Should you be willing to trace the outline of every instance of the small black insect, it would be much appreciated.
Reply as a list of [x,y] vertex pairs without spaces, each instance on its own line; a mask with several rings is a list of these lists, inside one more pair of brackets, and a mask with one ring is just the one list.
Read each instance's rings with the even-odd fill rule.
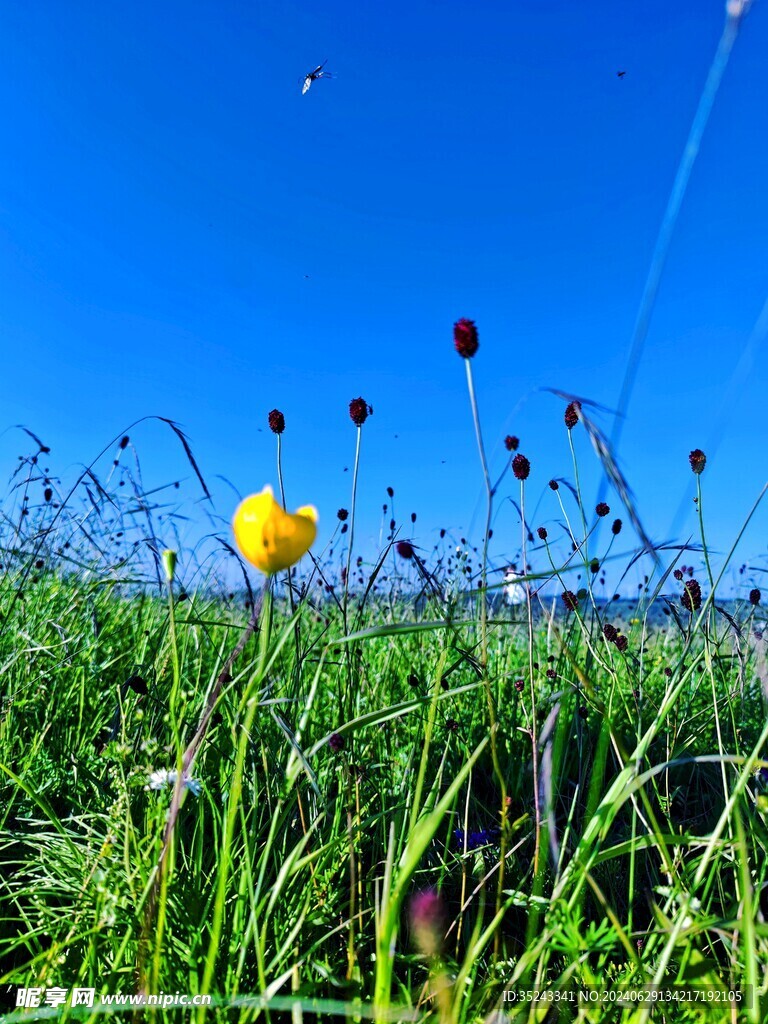
[[302,81],[302,95],[306,94],[313,82],[322,78],[330,78],[334,75],[324,70],[327,60],[305,75]]
[[621,78],[625,76],[626,72],[626,71],[621,70],[623,71],[616,71],[617,77]]

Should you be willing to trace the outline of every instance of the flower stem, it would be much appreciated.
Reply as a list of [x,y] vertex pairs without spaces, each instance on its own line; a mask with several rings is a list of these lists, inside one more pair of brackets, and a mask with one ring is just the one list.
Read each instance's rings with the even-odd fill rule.
[[356,499],[361,443],[361,427],[358,425],[353,477],[351,506],[350,513],[350,522],[348,548],[344,584],[342,608],[345,633],[347,632],[347,613],[349,582],[353,547],[356,515]]
[[697,495],[696,506],[703,552],[706,566],[710,589],[714,591],[714,579],[710,563],[708,548],[705,535],[703,516],[702,499],[701,477],[698,473],[696,477]]
[[477,399],[474,387],[470,358],[464,358],[470,402],[479,454],[484,478],[486,493],[486,521],[483,542],[483,550],[481,568],[481,600],[480,604],[481,622],[481,659],[484,669],[487,663],[487,560],[490,526],[492,515],[493,493],[482,436]]
[[[529,672],[531,692],[531,711],[530,728],[532,752],[532,765],[534,797],[535,826],[536,830],[534,856],[534,878],[538,874],[541,842],[541,814],[538,775],[538,745],[537,706],[533,667],[534,651],[534,639],[530,582],[525,583],[528,632]],[[521,480],[521,495],[520,502],[522,517],[522,555],[524,575],[528,576],[527,549],[527,530],[525,522],[525,483]]]
[[[480,614],[482,675],[489,717],[491,758],[501,797],[500,819],[501,836],[500,862],[497,883],[496,906],[499,912],[503,901],[504,866],[506,849],[505,838],[507,811],[507,788],[498,753],[497,738],[498,724],[490,679],[487,669],[488,655],[487,600],[487,569],[489,538],[493,504],[494,490],[491,481],[482,436],[478,405],[474,385],[470,358],[464,358],[468,389],[478,449],[486,489],[486,517],[481,568],[481,586]],[[499,957],[501,936],[498,928],[494,936],[494,959]]]
[[[278,480],[282,506],[283,510],[287,512],[282,470],[282,436],[279,432],[277,435],[277,466]],[[296,659],[296,670],[298,674],[301,661],[300,640],[300,629],[298,619],[294,622],[294,640]],[[292,567],[289,566],[287,570],[288,588],[289,600],[292,616],[295,615],[296,608],[293,590],[292,571]]]

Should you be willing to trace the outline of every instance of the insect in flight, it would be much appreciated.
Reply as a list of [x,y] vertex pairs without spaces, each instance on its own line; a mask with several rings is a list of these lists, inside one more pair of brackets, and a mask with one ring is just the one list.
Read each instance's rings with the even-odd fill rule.
[[626,71],[621,70],[616,72],[617,76],[617,77],[621,78],[625,76],[626,72]]
[[302,95],[306,94],[313,82],[322,78],[330,78],[334,76],[330,73],[323,70],[327,61],[327,60],[306,74],[302,81]]

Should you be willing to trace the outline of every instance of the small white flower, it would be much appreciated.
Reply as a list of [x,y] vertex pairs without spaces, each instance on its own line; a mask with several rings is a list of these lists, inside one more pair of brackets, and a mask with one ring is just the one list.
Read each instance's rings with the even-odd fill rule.
[[[178,773],[174,770],[161,769],[150,774],[145,790],[159,791],[166,787],[175,785]],[[189,777],[184,780],[184,785],[195,797],[199,796],[202,790],[202,786],[199,780]]]
[[154,771],[150,774],[147,785],[144,789],[158,791],[175,782],[176,773],[163,769],[158,771]]
[[512,605],[523,604],[526,600],[526,593],[525,586],[517,581],[523,574],[510,567],[505,572],[504,580],[505,586],[503,587],[506,603]]

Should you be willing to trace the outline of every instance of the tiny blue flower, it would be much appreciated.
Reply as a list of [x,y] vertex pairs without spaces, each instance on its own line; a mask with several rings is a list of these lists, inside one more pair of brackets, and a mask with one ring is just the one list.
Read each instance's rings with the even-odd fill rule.
[[465,842],[465,832],[461,829],[454,830],[454,836],[459,847],[462,851],[466,848],[467,851],[472,851],[495,842],[500,833],[499,827],[492,827],[466,832],[466,845]]

